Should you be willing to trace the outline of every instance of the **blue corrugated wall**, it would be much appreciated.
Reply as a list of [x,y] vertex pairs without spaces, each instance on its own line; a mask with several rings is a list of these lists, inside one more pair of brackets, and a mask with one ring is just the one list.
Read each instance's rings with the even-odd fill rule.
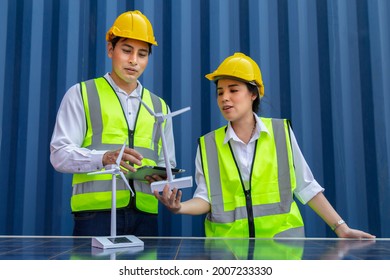
[[[262,70],[266,96],[262,99],[261,112],[263,116],[290,118],[300,146],[317,179],[325,188],[326,196],[350,226],[371,232],[379,237],[390,237],[390,19],[390,1],[384,0],[139,0],[132,1],[89,0],[0,0],[0,223],[0,235],[70,235],[72,227],[69,200],[71,193],[70,176],[54,171],[49,161],[49,143],[58,107],[66,90],[77,82],[102,75],[110,70],[111,65],[105,50],[105,33],[118,15],[127,10],[139,9],[148,16],[153,25],[159,46],[154,48],[148,67],[142,79],[144,85],[164,98],[174,110],[189,106],[192,110],[174,119],[178,165],[188,170],[187,175],[194,175],[194,161],[198,136],[225,124],[215,102],[215,87],[203,76],[216,68],[223,59],[237,51],[245,52],[258,62]],[[162,235],[181,236],[203,236],[203,217],[178,216],[161,208],[160,229]],[[306,223],[307,237],[335,237],[310,208],[302,205],[301,209]],[[185,189],[184,199],[191,198],[193,190]]]

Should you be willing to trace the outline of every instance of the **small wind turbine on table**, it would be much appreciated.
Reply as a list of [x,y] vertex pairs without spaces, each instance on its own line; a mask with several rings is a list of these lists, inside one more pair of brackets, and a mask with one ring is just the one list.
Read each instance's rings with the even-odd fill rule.
[[158,129],[160,130],[162,145],[163,153],[164,157],[167,176],[167,180],[161,181],[156,181],[151,183],[151,191],[158,190],[159,192],[164,189],[165,185],[169,185],[169,189],[171,190],[175,188],[180,189],[178,188],[183,188],[192,187],[192,176],[185,177],[173,179],[172,171],[170,166],[169,157],[164,131],[162,124],[167,118],[171,118],[175,116],[190,110],[190,106],[164,115],[163,113],[156,113],[149,107],[145,103],[139,96],[138,99],[141,103],[151,115],[155,117],[155,123],[157,127],[154,131]]
[[112,174],[112,188],[111,195],[112,193],[111,201],[112,199],[111,208],[111,222],[110,237],[93,237],[92,242],[92,246],[103,249],[116,248],[126,247],[143,246],[144,244],[141,240],[136,237],[132,235],[122,236],[117,236],[116,233],[116,185],[117,175],[119,175],[125,183],[129,189],[133,198],[134,193],[129,184],[120,167],[120,162],[121,162],[125,147],[126,148],[127,138],[122,147],[115,163],[116,164],[106,165],[105,170],[88,173],[88,175],[103,174]]

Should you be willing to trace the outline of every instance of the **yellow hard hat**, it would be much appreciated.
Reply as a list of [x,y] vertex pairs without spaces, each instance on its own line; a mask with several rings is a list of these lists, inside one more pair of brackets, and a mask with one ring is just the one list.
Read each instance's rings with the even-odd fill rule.
[[148,18],[139,11],[135,10],[126,12],[119,15],[112,26],[108,31],[106,35],[106,41],[110,41],[117,36],[121,37],[134,39],[146,42],[157,46],[157,43],[155,39],[152,26]]
[[229,56],[223,61],[215,71],[205,76],[208,80],[214,81],[219,79],[225,77],[237,78],[246,82],[253,82],[257,85],[259,89],[259,94],[261,98],[264,94],[264,87],[261,72],[259,67],[255,61],[248,56],[240,52],[236,52],[233,56]]

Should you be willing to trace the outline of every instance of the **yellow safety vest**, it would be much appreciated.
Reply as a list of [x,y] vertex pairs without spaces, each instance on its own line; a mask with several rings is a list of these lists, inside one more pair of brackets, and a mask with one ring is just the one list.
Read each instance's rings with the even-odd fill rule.
[[[104,77],[103,77],[80,83],[82,97],[86,116],[87,130],[82,147],[99,150],[114,150],[121,147],[126,139],[128,139],[128,146],[135,149],[143,155],[142,165],[156,165],[161,151],[161,136],[159,131],[155,125],[155,118],[141,105],[138,110],[135,127],[133,131],[128,128],[127,122],[120,101],[112,87]],[[111,209],[111,203],[112,175],[89,175],[85,173],[73,174],[73,191],[71,201],[71,207],[73,212]],[[157,214],[158,210],[158,201],[151,192],[150,187],[140,183],[141,187],[135,187],[135,206],[138,210],[149,213]],[[141,96],[142,100],[151,108],[156,112],[167,113],[167,106],[163,100],[150,92],[144,87]],[[127,207],[130,203],[131,195],[122,179],[118,179],[116,184],[117,188],[116,199],[117,197],[117,208]],[[129,185],[134,185],[132,181]],[[161,125],[165,126],[165,122]]]
[[211,206],[211,212],[206,216],[205,223],[206,237],[260,237],[264,238],[283,237],[304,237],[303,221],[298,208],[293,198],[293,192],[296,186],[295,174],[289,134],[289,124],[287,120],[261,118],[270,133],[262,133],[256,143],[250,179],[246,190],[241,175],[229,143],[223,144],[226,132],[226,126],[209,133],[199,139],[203,170],[208,191],[208,196]]

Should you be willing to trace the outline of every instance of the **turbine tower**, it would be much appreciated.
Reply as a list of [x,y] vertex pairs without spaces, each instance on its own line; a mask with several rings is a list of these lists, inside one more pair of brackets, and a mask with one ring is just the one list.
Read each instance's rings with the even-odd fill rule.
[[115,163],[110,165],[105,166],[105,170],[88,173],[88,175],[103,174],[112,174],[112,188],[111,195],[112,193],[111,201],[112,199],[111,210],[111,222],[110,237],[94,237],[92,240],[92,246],[103,249],[127,247],[142,246],[144,245],[143,242],[136,237],[132,235],[124,236],[117,237],[116,220],[116,184],[117,176],[119,175],[125,183],[129,189],[133,198],[134,193],[120,167],[120,163],[126,146],[127,138],[122,147]]
[[167,180],[161,181],[152,182],[151,187],[152,191],[157,190],[161,192],[168,183],[170,189],[177,188],[177,189],[181,188],[192,187],[192,176],[185,177],[173,179],[172,171],[170,167],[169,156],[167,149],[167,146],[162,124],[167,118],[171,118],[175,116],[183,113],[191,109],[187,107],[164,115],[163,113],[155,113],[139,96],[138,99],[141,103],[151,115],[155,117],[155,120],[157,127],[154,131],[159,128],[160,132],[164,157],[167,176]]

